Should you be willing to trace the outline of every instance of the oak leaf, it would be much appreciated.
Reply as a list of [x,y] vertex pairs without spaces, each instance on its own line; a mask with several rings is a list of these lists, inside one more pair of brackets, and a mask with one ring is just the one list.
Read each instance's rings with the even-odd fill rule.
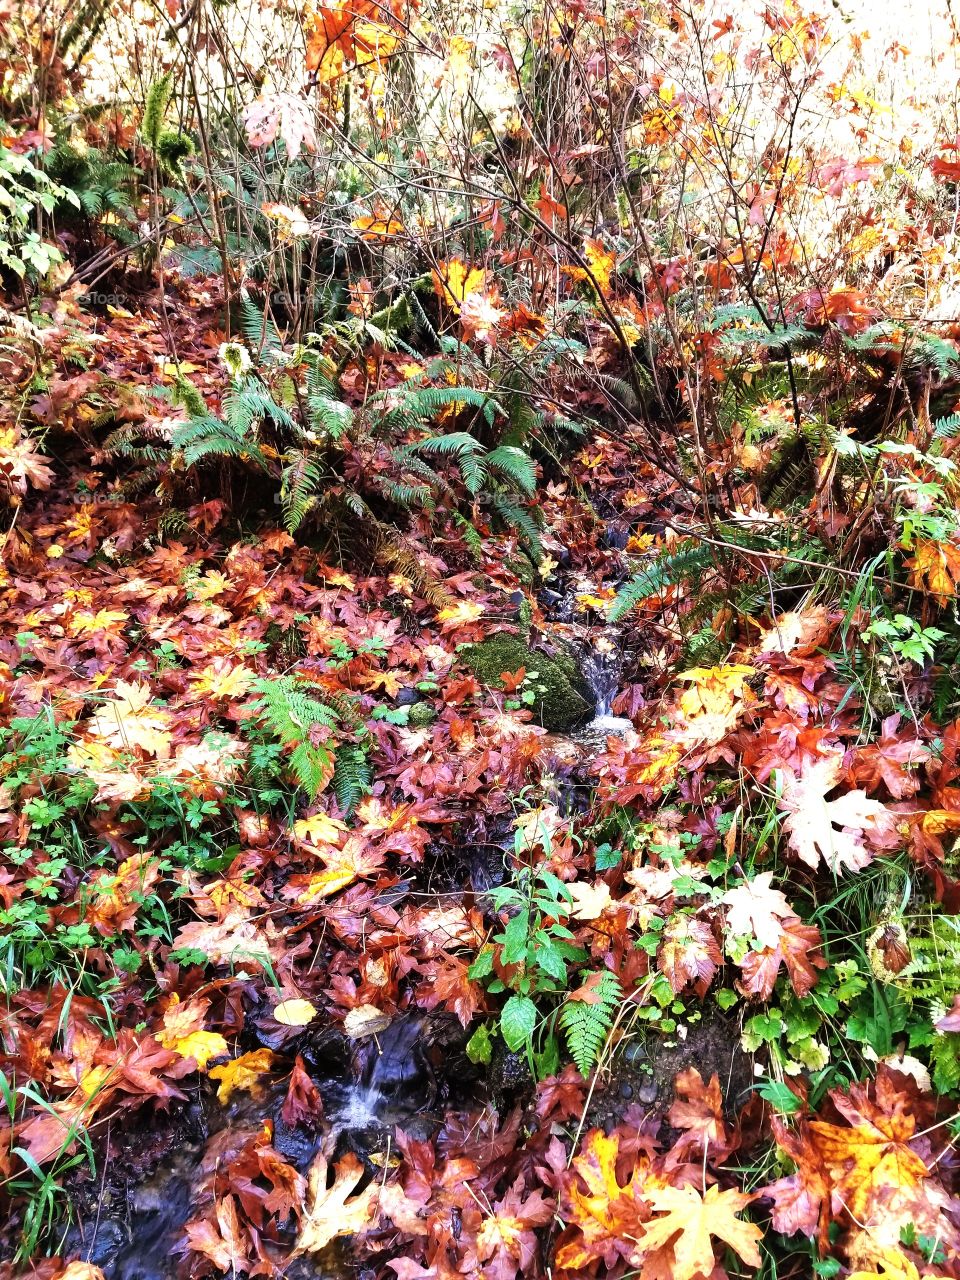
[[230,1272],[235,1275],[245,1273],[249,1270],[248,1259],[248,1240],[241,1226],[234,1197],[228,1194],[216,1202],[216,1222],[208,1218],[198,1219],[186,1223],[185,1230],[190,1249],[208,1258],[222,1272]]

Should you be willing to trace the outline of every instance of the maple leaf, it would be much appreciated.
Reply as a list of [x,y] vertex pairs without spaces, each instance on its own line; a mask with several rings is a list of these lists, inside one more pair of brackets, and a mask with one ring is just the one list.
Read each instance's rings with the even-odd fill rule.
[[609,1268],[614,1266],[618,1258],[630,1258],[642,1222],[648,1217],[648,1207],[644,1198],[644,1187],[648,1166],[644,1161],[638,1162],[625,1185],[621,1185],[617,1173],[620,1140],[617,1134],[607,1136],[600,1130],[592,1130],[586,1135],[581,1153],[572,1160],[572,1173],[565,1174],[563,1216],[573,1231],[567,1232],[556,1253],[557,1265],[566,1270],[577,1270],[588,1267],[599,1259]]
[[9,491],[22,496],[26,494],[29,484],[39,489],[48,489],[54,480],[54,473],[48,464],[49,460],[33,448],[33,442],[26,438],[22,438],[15,427],[5,427],[0,432],[0,475]]
[[723,1101],[718,1075],[712,1075],[709,1085],[705,1085],[699,1071],[692,1067],[677,1075],[674,1084],[676,1097],[668,1113],[670,1124],[685,1132],[669,1153],[672,1165],[689,1159],[697,1150],[705,1157],[707,1153],[715,1161],[729,1154],[728,1138],[723,1118]]
[[771,888],[773,872],[765,872],[741,883],[726,893],[720,900],[727,908],[726,921],[729,931],[736,935],[754,939],[763,947],[777,947],[782,933],[782,921],[795,913],[783,892]]
[[937,1029],[943,1032],[955,1032],[960,1031],[960,995],[956,995],[953,1000],[953,1004],[950,1010],[934,1024]]
[[356,1233],[363,1228],[372,1226],[376,1213],[378,1186],[374,1181],[360,1192],[355,1190],[366,1175],[364,1167],[352,1152],[348,1152],[334,1167],[334,1182],[328,1187],[328,1163],[325,1155],[319,1153],[309,1171],[307,1202],[295,1248],[295,1255],[320,1252],[335,1238]]
[[756,668],[743,664],[730,664],[707,668],[694,668],[681,673],[678,679],[689,682],[692,686],[681,693],[678,702],[681,723],[679,731],[680,739],[687,744],[701,742],[709,744],[719,742],[735,727],[742,712],[757,701],[747,682],[756,674]]
[[483,1264],[483,1275],[491,1280],[513,1280],[517,1273],[524,1275],[528,1273],[535,1259],[537,1241],[533,1228],[545,1225],[553,1219],[553,1207],[543,1199],[539,1190],[523,1197],[523,1179],[521,1175],[502,1199],[494,1203],[492,1214],[484,1218],[476,1238],[477,1259]]
[[788,815],[782,825],[791,847],[804,863],[815,869],[822,861],[835,873],[841,870],[860,870],[872,860],[874,852],[866,843],[868,837],[875,847],[892,848],[898,843],[894,816],[881,802],[869,798],[863,790],[852,790],[831,801],[826,795],[839,784],[843,767],[841,754],[835,754],[814,760],[805,759],[799,776],[786,767],[780,771],[783,787],[779,805]]
[[929,1276],[931,1280],[935,1280],[931,1273],[925,1272],[923,1278],[914,1263],[897,1248],[885,1248],[880,1251],[873,1269],[869,1271],[859,1269],[850,1273],[847,1280],[925,1280]]
[[435,291],[456,313],[469,294],[478,291],[482,293],[486,285],[486,271],[480,267],[472,267],[458,258],[439,263],[439,268],[432,273]]
[[185,1058],[193,1058],[200,1069],[204,1069],[210,1059],[226,1054],[228,1050],[227,1040],[220,1034],[203,1030],[203,1023],[209,1008],[209,1001],[201,999],[182,1004],[175,992],[164,1015],[163,1025],[157,1034],[157,1040],[165,1048],[172,1049]]
[[171,719],[170,713],[151,705],[152,692],[148,685],[117,680],[112,697],[106,699],[93,715],[90,724],[90,731],[117,748],[139,748],[146,754],[165,759],[170,755],[171,737],[170,729]]
[[803,923],[797,916],[790,916],[782,921],[782,930],[776,946],[748,952],[740,962],[744,980],[737,984],[744,993],[766,999],[772,992],[780,968],[785,967],[793,988],[798,995],[807,995],[818,982],[818,971],[827,968],[827,961],[820,949],[822,938],[818,927]]
[[290,1079],[286,1096],[282,1105],[281,1113],[284,1122],[290,1129],[302,1124],[311,1129],[317,1128],[323,1116],[322,1099],[319,1090],[306,1070],[302,1057],[298,1054]]
[[759,1194],[773,1199],[771,1222],[775,1230],[786,1235],[801,1233],[812,1238],[817,1236],[823,1248],[829,1223],[828,1205],[830,1184],[827,1172],[806,1121],[802,1119],[797,1130],[791,1129],[781,1117],[775,1115],[770,1123],[778,1146],[795,1162],[796,1171],[763,1188]]
[[688,984],[701,996],[705,994],[721,960],[721,951],[708,921],[678,911],[672,915],[663,931],[661,943],[657,957],[658,967],[667,979],[675,994],[679,994]]
[[955,596],[960,582],[960,547],[952,542],[942,542],[925,539],[917,539],[914,545],[914,556],[906,562],[910,573],[910,584],[918,589],[928,591],[942,607]]
[[572,915],[576,920],[591,921],[600,918],[606,910],[613,906],[609,886],[602,880],[593,885],[580,881],[574,881],[567,884],[567,889],[572,899]]
[[254,673],[242,665],[233,665],[226,659],[216,659],[199,671],[191,673],[189,677],[193,693],[198,696],[207,695],[214,699],[233,699],[241,697],[250,690],[256,679]]
[[405,229],[403,222],[387,213],[357,216],[350,223],[351,228],[362,233],[361,238],[368,241],[386,239],[403,234]]
[[306,818],[300,819],[295,822],[292,829],[294,838],[298,844],[308,848],[314,848],[330,845],[340,846],[347,831],[346,824],[321,812]]
[[273,1070],[277,1061],[276,1055],[269,1048],[261,1048],[242,1055],[210,1071],[209,1075],[212,1080],[219,1081],[218,1098],[221,1103],[227,1103],[235,1091],[242,1090],[257,1094],[264,1088],[263,1077]]
[[[856,1222],[868,1223],[880,1212],[889,1212],[888,1200],[918,1186],[929,1174],[925,1161],[908,1145],[917,1129],[916,1118],[905,1110],[905,1098],[896,1098],[888,1111],[869,1100],[864,1091],[853,1086],[850,1093],[858,1102],[852,1116],[859,1122],[848,1127],[817,1120],[811,1122],[810,1127],[817,1150],[831,1177],[835,1194]],[[835,1101],[846,1102],[835,1090],[831,1095]]]
[[[756,1197],[731,1189],[721,1191],[715,1184],[702,1195],[695,1187],[652,1187],[646,1194],[652,1211],[663,1214],[644,1224],[634,1258],[643,1260],[641,1278],[670,1274],[674,1280],[688,1280],[712,1274],[716,1263],[712,1237],[717,1237],[735,1251],[748,1265],[759,1266],[761,1259],[757,1244],[763,1233],[756,1224],[745,1222],[736,1216]],[[669,1245],[673,1261],[664,1267],[665,1251]]]
[[318,146],[312,108],[306,100],[287,93],[273,92],[260,95],[243,110],[243,119],[248,141],[252,147],[270,146],[279,134],[285,144],[289,161],[295,160],[302,148],[314,153]]
[[820,605],[800,612],[788,612],[777,617],[775,622],[761,636],[757,646],[757,660],[768,661],[774,657],[790,655],[793,659],[809,655],[822,645],[829,633],[831,624],[828,610]]
[[74,1260],[54,1275],[53,1280],[105,1280],[104,1273],[101,1268],[90,1263],[79,1260]]
[[212,964],[234,965],[253,964],[262,965],[269,960],[270,949],[256,925],[245,919],[237,911],[230,911],[223,920],[213,923],[198,921],[184,925],[174,939],[174,949],[202,952]]
[[261,212],[277,224],[279,239],[284,242],[288,242],[300,237],[308,236],[311,231],[311,224],[301,210],[279,202],[264,202],[261,206]]
[[292,876],[284,889],[284,897],[291,899],[301,905],[308,905],[337,893],[358,879],[371,876],[382,868],[386,854],[385,849],[373,847],[362,835],[353,834],[349,837],[343,849],[330,848],[324,851],[315,851],[325,864],[322,870],[306,874]]

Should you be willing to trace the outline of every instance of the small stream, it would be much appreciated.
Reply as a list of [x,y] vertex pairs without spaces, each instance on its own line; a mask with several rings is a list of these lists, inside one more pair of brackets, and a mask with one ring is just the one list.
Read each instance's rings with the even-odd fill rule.
[[[487,1090],[462,1054],[463,1036],[453,1050],[439,1053],[442,1067],[432,1066],[426,1044],[434,1034],[436,1019],[414,1012],[399,1015],[377,1036],[352,1044],[340,1037],[332,1054],[328,1026],[320,1035],[321,1047],[312,1046],[307,1035],[299,1049],[322,1099],[323,1115],[313,1130],[286,1127],[280,1114],[286,1089],[283,1082],[258,1095],[242,1093],[222,1107],[204,1085],[195,1100],[169,1122],[177,1134],[150,1175],[137,1181],[134,1162],[126,1170],[121,1142],[94,1208],[68,1231],[63,1253],[101,1266],[108,1280],[175,1280],[189,1272],[189,1260],[183,1256],[184,1223],[203,1214],[211,1202],[214,1176],[269,1120],[276,1152],[305,1175],[321,1146],[336,1159],[348,1149],[364,1160],[385,1149],[397,1126],[417,1139],[429,1139],[443,1123],[443,1111],[476,1102]],[[576,625],[565,598],[549,613],[568,647],[574,632],[581,670],[595,705],[594,718],[565,735],[550,735],[554,743],[577,761],[588,761],[604,748],[608,736],[623,736],[632,730],[631,721],[611,713],[622,680],[624,663],[619,634],[611,628]],[[290,1273],[304,1280],[343,1280],[357,1276],[358,1268],[336,1250],[330,1259],[299,1261]],[[113,1179],[110,1193],[103,1194],[107,1177]]]

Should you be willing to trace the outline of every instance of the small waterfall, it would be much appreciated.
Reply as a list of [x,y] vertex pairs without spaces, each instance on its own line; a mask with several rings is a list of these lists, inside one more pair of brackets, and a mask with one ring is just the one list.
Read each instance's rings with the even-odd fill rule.
[[416,1114],[426,1102],[429,1090],[418,1045],[423,1035],[423,1020],[417,1016],[401,1015],[381,1032],[358,1045],[354,1061],[356,1079],[331,1089],[337,1095],[329,1112],[334,1122],[334,1132],[367,1132],[392,1125],[399,1118]]
[[616,637],[601,635],[592,639],[584,649],[581,658],[581,670],[594,699],[596,720],[611,718],[612,704],[619,688],[622,673],[623,659]]

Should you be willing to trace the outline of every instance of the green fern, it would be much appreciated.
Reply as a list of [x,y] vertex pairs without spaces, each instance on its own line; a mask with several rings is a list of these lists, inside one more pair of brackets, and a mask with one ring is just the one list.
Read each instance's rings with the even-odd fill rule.
[[638,603],[648,598],[661,595],[669,588],[715,567],[716,559],[713,547],[690,542],[672,554],[661,556],[650,566],[634,576],[619,590],[608,613],[611,622],[621,621]]
[[281,349],[281,338],[276,328],[261,309],[252,300],[248,294],[244,294],[240,303],[243,337],[253,351],[261,353],[275,353]]
[[499,474],[502,479],[527,496],[532,497],[536,491],[536,465],[528,453],[519,447],[511,445],[502,445],[486,455],[485,464],[491,470]]
[[342,718],[328,701],[316,696],[318,691],[305,684],[295,676],[284,675],[258,679],[252,688],[259,696],[251,708],[277,740],[289,750],[288,765],[299,786],[312,798],[327,785],[334,771],[334,749],[326,744],[316,742],[310,731],[317,727],[332,731]]
[[171,442],[175,450],[180,451],[187,466],[192,466],[207,458],[246,457],[263,468],[267,468],[267,461],[256,442],[244,434],[239,433],[226,422],[212,415],[206,415],[202,417],[192,418],[173,432]]
[[930,1046],[930,1054],[931,1076],[935,1090],[939,1093],[949,1093],[960,1087],[960,1033],[937,1033]]
[[933,423],[933,440],[953,439],[960,435],[960,413],[955,413],[939,419]]
[[568,998],[560,1011],[560,1023],[565,1033],[570,1054],[581,1075],[586,1078],[596,1063],[612,1024],[616,1009],[623,997],[621,985],[615,975],[603,969],[591,993],[591,1003]]
[[350,816],[363,796],[369,793],[372,781],[372,771],[365,751],[362,746],[352,743],[344,743],[336,748],[333,781],[333,788],[342,811],[346,816]]
[[280,499],[285,528],[291,535],[297,531],[314,505],[323,479],[323,471],[319,463],[302,451],[292,450],[286,456],[281,479]]

